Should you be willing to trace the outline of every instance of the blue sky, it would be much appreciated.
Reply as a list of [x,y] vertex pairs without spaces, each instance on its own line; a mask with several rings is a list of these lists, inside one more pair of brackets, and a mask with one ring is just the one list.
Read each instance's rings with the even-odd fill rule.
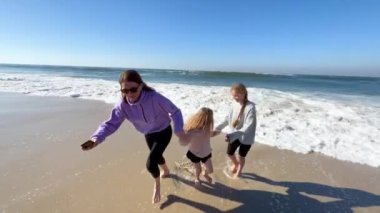
[[284,0],[238,1],[176,0],[126,1],[16,0],[2,0],[0,10],[0,63],[43,64],[118,67],[152,68],[208,70],[244,71],[271,73],[296,73],[354,75],[371,75],[380,76],[380,0]]

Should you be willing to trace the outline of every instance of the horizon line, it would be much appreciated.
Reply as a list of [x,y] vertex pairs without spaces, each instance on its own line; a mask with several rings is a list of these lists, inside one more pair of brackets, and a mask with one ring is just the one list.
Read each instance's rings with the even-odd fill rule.
[[[324,74],[312,73],[298,73],[300,72],[292,73],[291,72],[285,73],[278,73],[262,72],[252,71],[255,69],[245,70],[234,70],[230,69],[226,70],[208,69],[187,69],[165,68],[138,67],[130,67],[108,66],[101,66],[79,65],[55,64],[41,64],[19,63],[6,63],[0,62],[0,66],[39,66],[44,67],[42,66],[49,67],[70,67],[93,68],[120,69],[155,70],[160,70],[179,71],[202,72],[224,72],[248,74],[276,75],[283,76],[299,75],[314,76],[319,76],[342,77],[361,77],[380,78],[380,72],[380,68],[373,68],[370,70],[378,70],[379,73],[374,73],[371,75],[335,74],[333,75]],[[342,68],[344,67],[336,68],[323,68],[295,67],[293,68],[285,67],[282,70],[288,71],[293,69],[294,70],[306,69],[307,70],[314,70],[314,71],[322,69],[333,70],[331,69],[340,70],[346,70],[349,68]],[[270,68],[260,68],[262,69],[266,69],[270,71],[275,71],[282,68],[276,68],[272,67]],[[354,67],[350,70],[355,69]]]

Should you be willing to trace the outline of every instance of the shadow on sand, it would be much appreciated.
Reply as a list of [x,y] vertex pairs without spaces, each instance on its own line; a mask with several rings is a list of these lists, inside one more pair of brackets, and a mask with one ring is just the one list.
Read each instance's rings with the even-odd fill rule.
[[[288,182],[274,181],[258,175],[249,173],[244,173],[241,178],[251,181],[257,181],[274,186],[287,187],[287,194],[283,194],[269,191],[238,189],[233,188],[218,182],[212,185],[208,185],[196,188],[197,190],[210,195],[240,203],[239,207],[225,211],[223,211],[211,205],[194,201],[175,195],[168,195],[167,200],[161,204],[160,208],[163,209],[174,203],[182,203],[193,207],[201,211],[210,213],[219,212],[237,212],[241,213],[250,212],[316,212],[353,212],[353,207],[363,207],[380,206],[380,195],[370,193],[360,190],[349,188],[341,188],[314,183],[302,182]],[[193,182],[177,175],[172,175],[173,180],[187,185],[193,187]],[[323,202],[311,197],[313,195],[331,198],[330,201]]]

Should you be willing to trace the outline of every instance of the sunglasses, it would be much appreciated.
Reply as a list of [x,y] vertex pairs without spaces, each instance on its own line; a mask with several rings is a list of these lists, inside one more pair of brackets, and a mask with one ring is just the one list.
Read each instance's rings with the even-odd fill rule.
[[127,89],[125,88],[120,90],[121,92],[125,94],[132,93],[136,93],[138,91],[138,87],[133,87],[129,89]]

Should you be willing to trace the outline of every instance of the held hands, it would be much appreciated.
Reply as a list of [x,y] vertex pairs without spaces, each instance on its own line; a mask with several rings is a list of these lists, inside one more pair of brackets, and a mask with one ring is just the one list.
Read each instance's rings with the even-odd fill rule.
[[93,148],[97,146],[97,143],[91,140],[89,140],[87,141],[82,144],[81,145],[82,150],[85,151],[91,150]]
[[241,132],[236,131],[236,132],[229,133],[225,135],[225,141],[228,142],[232,143],[233,142],[241,137]]
[[229,142],[227,143],[231,142],[230,139],[230,138],[229,134],[226,134],[225,137],[225,142]]
[[211,137],[213,137],[218,135],[222,132],[219,130],[215,130],[213,131],[212,132]]
[[[231,142],[232,134],[232,133],[228,134],[225,134],[225,139],[224,137],[225,142]],[[218,135],[222,132],[219,130],[215,130],[213,131],[212,132],[211,137],[213,137]]]
[[183,131],[182,131],[175,133],[179,139],[180,144],[183,146],[187,145],[188,144],[190,139],[188,135]]

